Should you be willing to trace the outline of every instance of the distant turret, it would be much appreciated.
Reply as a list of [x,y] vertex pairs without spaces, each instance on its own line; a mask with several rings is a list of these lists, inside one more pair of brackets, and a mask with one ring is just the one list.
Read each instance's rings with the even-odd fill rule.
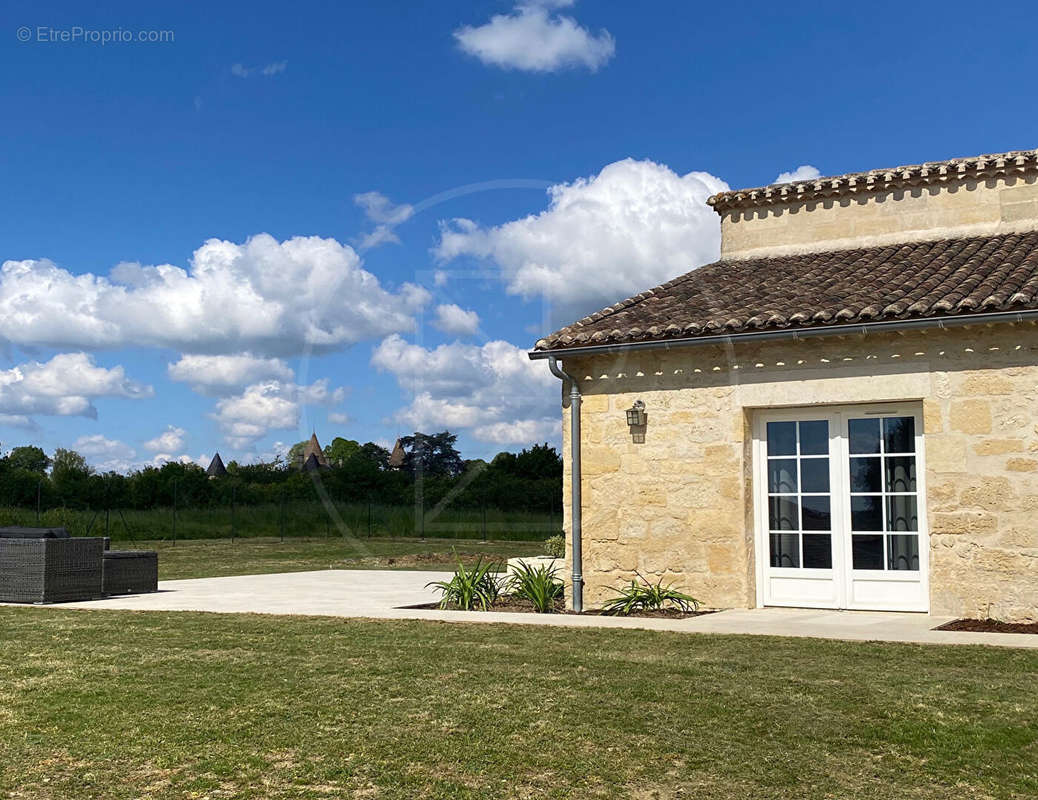
[[405,457],[405,452],[401,444],[400,439],[397,439],[387,463],[390,468],[399,469],[403,465]]
[[228,474],[226,469],[218,452],[214,456],[207,469],[206,473],[209,479],[213,479],[226,476]]
[[327,469],[329,465],[317,438],[314,432],[300,456],[297,466],[304,471],[308,471],[316,469]]
[[322,470],[327,468],[327,465],[322,465],[318,460],[314,454],[310,454],[303,463],[301,469],[307,472]]

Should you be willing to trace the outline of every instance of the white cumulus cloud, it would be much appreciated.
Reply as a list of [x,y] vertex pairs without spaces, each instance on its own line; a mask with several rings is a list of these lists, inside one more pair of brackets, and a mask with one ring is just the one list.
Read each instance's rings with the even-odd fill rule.
[[142,384],[127,377],[122,366],[108,368],[97,366],[90,355],[81,352],[57,354],[46,362],[29,362],[0,372],[0,414],[11,417],[10,423],[27,424],[33,415],[80,416],[96,418],[98,413],[92,401],[100,397],[147,398],[154,394],[152,387]]
[[455,304],[442,304],[436,307],[436,316],[432,322],[433,326],[447,334],[459,336],[473,335],[478,331],[480,320],[477,312],[464,309]]
[[203,453],[196,457],[193,457],[187,454],[174,455],[171,453],[157,453],[149,461],[137,466],[145,466],[160,467],[167,463],[195,464],[207,469],[211,459],[208,455]]
[[340,349],[363,340],[414,329],[414,313],[431,299],[427,290],[405,283],[397,292],[387,291],[373,274],[365,271],[355,250],[330,238],[297,237],[281,242],[264,233],[239,244],[212,238],[194,253],[189,269],[168,265],[119,264],[106,276],[89,273],[75,274],[45,259],[4,262],[0,272],[0,339],[16,344],[93,349],[130,345],[167,347],[185,352],[285,355]]
[[649,161],[627,159],[607,165],[597,175],[549,187],[549,204],[545,211],[492,227],[483,227],[470,220],[457,219],[441,224],[441,234],[433,254],[443,263],[464,255],[490,260],[498,266],[508,291],[526,298],[543,297],[554,304],[554,321],[563,323],[656,285],[719,258],[720,226],[716,213],[704,202],[711,195],[729,188],[725,182],[704,171],[679,175],[666,166]]
[[108,472],[112,471],[124,473],[130,471],[134,466],[133,461],[137,452],[129,445],[118,440],[110,439],[101,434],[79,436],[74,443],[72,449],[80,453],[96,468],[102,472]]
[[156,437],[143,443],[143,447],[147,450],[154,452],[170,452],[182,449],[184,445],[186,434],[186,430],[182,428],[170,425],[163,432]]
[[401,243],[393,228],[410,219],[414,212],[414,207],[408,204],[393,204],[382,192],[370,191],[354,195],[355,204],[364,209],[366,218],[376,224],[374,229],[361,237],[358,245],[363,251],[387,243]]
[[772,183],[777,184],[788,183],[805,180],[811,180],[820,177],[821,173],[817,168],[811,165],[800,165],[795,170],[788,172],[783,172],[778,175]]
[[79,436],[74,443],[74,449],[85,456],[121,456],[132,458],[136,453],[132,447],[120,441],[107,438],[101,434]]
[[496,443],[501,445],[534,444],[558,439],[560,435],[560,419],[554,418],[544,418],[497,422],[479,426],[474,429],[474,437],[482,441]]
[[494,15],[487,23],[477,26],[465,25],[454,31],[454,37],[461,50],[488,65],[533,72],[550,72],[569,67],[583,67],[595,72],[615,55],[615,39],[605,28],[594,34],[570,16],[554,13],[554,9],[572,5],[572,1],[529,0],[519,3],[510,13]]
[[204,355],[194,354],[184,355],[176,362],[168,365],[168,375],[172,380],[190,384],[193,390],[201,394],[214,395],[224,395],[238,391],[244,386],[268,379],[275,379],[291,381],[294,377],[294,372],[283,359],[258,357],[246,353],[237,355]]
[[305,386],[285,381],[272,380],[260,382],[246,387],[241,393],[218,400],[212,417],[218,424],[227,442],[235,449],[247,449],[270,431],[297,428],[303,405],[334,405],[342,402],[346,392],[343,388],[330,389],[326,378]]
[[468,430],[479,440],[501,444],[525,444],[557,438],[559,433],[558,382],[541,363],[529,361],[524,349],[503,341],[492,341],[482,345],[446,344],[430,349],[409,343],[394,334],[382,342],[373,352],[372,363],[379,370],[393,374],[401,388],[414,394],[412,402],[396,412],[395,419],[415,430],[431,431],[435,429]]

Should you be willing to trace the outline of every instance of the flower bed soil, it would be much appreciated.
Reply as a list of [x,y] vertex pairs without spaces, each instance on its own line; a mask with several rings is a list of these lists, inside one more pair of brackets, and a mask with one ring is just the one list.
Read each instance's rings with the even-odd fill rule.
[[1017,623],[1005,622],[992,619],[958,619],[937,627],[936,630],[952,631],[1038,634],[1038,623]]
[[[501,596],[491,607],[488,611],[515,613],[537,613],[531,601],[524,599],[507,596]],[[650,618],[684,619],[715,612],[707,610],[702,610],[694,612],[686,612],[676,608],[665,608],[665,609],[637,612],[625,616],[631,617]],[[453,605],[442,609],[438,603],[429,603],[411,607],[418,608],[440,610],[465,610]],[[566,610],[563,599],[556,601],[554,613],[571,615],[575,613],[571,610]],[[593,609],[584,611],[581,615],[592,616],[606,616],[601,610]],[[469,609],[478,613],[482,609]]]

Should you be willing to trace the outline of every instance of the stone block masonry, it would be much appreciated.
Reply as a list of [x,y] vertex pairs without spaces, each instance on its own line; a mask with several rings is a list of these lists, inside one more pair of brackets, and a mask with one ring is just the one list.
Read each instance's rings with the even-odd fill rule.
[[[652,579],[663,577],[713,607],[751,607],[756,603],[751,440],[750,420],[758,409],[913,400],[922,402],[930,544],[930,603],[932,614],[1036,621],[1038,613],[1038,328],[1029,323],[947,329],[767,342],[566,358],[565,368],[579,377],[584,399],[582,417],[585,602],[592,607],[609,597],[613,589],[639,572]],[[649,418],[644,443],[634,443],[623,412],[638,398],[645,402]],[[563,426],[567,497],[569,470],[568,419]]]
[[987,179],[968,179],[939,185],[902,187],[877,192],[725,211],[722,216],[722,259],[752,258],[886,245],[905,242],[1034,230],[1038,222],[1038,175],[1021,176],[1010,175]]

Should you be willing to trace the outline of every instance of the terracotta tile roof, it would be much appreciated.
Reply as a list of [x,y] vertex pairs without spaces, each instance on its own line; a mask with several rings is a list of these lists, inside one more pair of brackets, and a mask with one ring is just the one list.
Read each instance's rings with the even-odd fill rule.
[[895,167],[760,187],[722,192],[706,200],[719,214],[729,210],[855,194],[974,178],[981,179],[1003,176],[1032,174],[1038,172],[1038,150],[1024,150]]
[[932,319],[973,314],[1038,309],[1038,231],[991,236],[896,244],[887,246],[712,263],[591,315],[536,342],[536,351],[785,329],[830,328],[890,320]]

